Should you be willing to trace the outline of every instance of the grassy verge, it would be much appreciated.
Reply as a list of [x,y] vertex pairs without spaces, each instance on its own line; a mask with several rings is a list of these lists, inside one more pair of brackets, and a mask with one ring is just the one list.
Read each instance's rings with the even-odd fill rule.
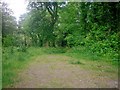
[[2,49],[0,45],[0,90],[2,89]]
[[101,54],[94,52],[94,53],[88,49],[87,49],[84,47],[75,47],[71,49],[68,49],[66,55],[67,55],[77,58],[81,58],[87,60],[97,61],[101,61],[109,63],[115,66],[119,65],[118,64],[118,59],[112,59],[114,58],[110,56],[112,55],[106,54],[108,53],[101,55],[103,54]]
[[28,48],[26,52],[19,51],[17,48],[14,48],[12,54],[11,52],[11,48],[4,48],[4,52],[2,56],[3,58],[2,63],[3,61],[2,65],[3,63],[3,69],[2,67],[3,72],[1,73],[3,73],[2,80],[2,86],[4,87],[8,87],[13,85],[15,81],[16,83],[17,79],[17,76],[20,71],[23,70],[32,59],[39,55],[40,55],[44,54],[41,52],[41,48],[36,48],[30,47],[32,48]]

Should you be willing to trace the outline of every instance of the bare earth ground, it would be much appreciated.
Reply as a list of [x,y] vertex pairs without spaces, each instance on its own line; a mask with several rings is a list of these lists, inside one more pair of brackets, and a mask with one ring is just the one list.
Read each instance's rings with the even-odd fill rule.
[[100,75],[100,74],[95,72],[95,71],[86,70],[86,69],[80,67],[80,65],[76,65],[68,63],[68,59],[69,61],[71,58],[71,57],[59,55],[54,55],[50,54],[52,55],[43,55],[38,57],[28,65],[28,68],[27,68],[22,72],[19,74],[20,78],[20,81],[16,83],[13,87],[20,88],[114,88],[118,86],[117,79],[113,79],[109,77],[106,75]]

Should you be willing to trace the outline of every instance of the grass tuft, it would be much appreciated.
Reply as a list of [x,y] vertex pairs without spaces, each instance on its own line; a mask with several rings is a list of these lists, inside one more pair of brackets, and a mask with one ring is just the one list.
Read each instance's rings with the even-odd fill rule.
[[74,59],[68,61],[70,62],[68,63],[72,64],[76,64],[85,65],[79,60],[72,60]]

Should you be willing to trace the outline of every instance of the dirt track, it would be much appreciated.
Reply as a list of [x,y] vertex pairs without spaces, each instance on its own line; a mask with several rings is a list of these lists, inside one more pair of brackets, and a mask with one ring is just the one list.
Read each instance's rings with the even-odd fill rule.
[[26,69],[18,75],[20,75],[20,81],[13,86],[13,87],[20,88],[113,88],[117,87],[118,84],[117,81],[110,78],[106,76],[101,76],[97,74],[94,72],[86,70],[82,68],[80,68],[80,65],[75,65],[68,63],[68,59],[69,60],[72,58],[70,57],[59,55],[43,55],[41,56],[40,56],[30,63],[27,69]]

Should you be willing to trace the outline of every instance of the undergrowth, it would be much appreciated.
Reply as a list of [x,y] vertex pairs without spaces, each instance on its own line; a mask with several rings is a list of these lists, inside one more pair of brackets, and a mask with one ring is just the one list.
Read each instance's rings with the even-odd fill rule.
[[108,55],[107,53],[104,55],[103,55],[99,53],[93,52],[87,48],[83,47],[74,47],[70,49],[69,48],[66,52],[66,55],[76,58],[81,59],[89,60],[96,61],[100,61],[107,62],[115,66],[117,66],[119,61],[117,57],[116,58],[112,57],[115,55]]
[[16,78],[17,80],[17,76],[20,71],[20,70],[24,69],[31,60],[35,57],[39,55],[42,55],[41,48],[32,48],[34,47],[29,48],[25,51],[24,52],[19,50],[19,49],[15,47],[14,49],[13,47],[13,52],[11,52],[11,47],[7,48],[9,47],[5,48],[3,48],[2,61],[2,68],[3,66],[2,71],[3,69],[2,74],[2,86],[4,87],[8,87],[13,85],[13,83],[17,81]]

